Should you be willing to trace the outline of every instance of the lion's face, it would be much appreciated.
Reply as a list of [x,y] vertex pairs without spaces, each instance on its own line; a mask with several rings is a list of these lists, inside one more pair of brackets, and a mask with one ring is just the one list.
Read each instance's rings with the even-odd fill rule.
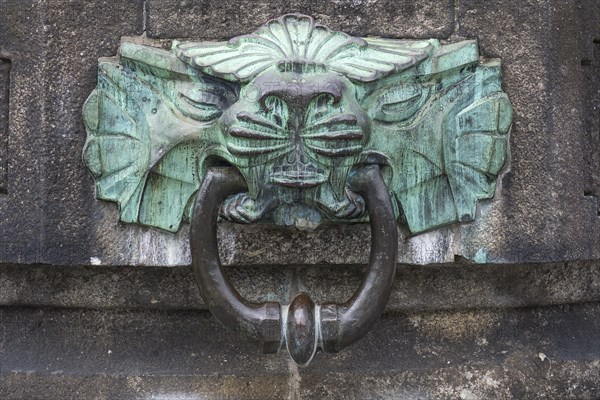
[[189,216],[191,201],[209,167],[226,163],[236,167],[245,179],[249,189],[226,200],[221,214],[227,219],[247,223],[270,217],[278,225],[299,223],[314,227],[323,217],[337,221],[357,220],[364,210],[362,198],[353,192],[347,181],[364,164],[385,165],[382,172],[393,199],[396,214],[413,234],[457,221],[470,221],[475,217],[477,200],[493,197],[496,177],[505,163],[512,112],[509,100],[501,89],[499,60],[480,62],[476,41],[443,44],[436,40],[403,40],[355,37],[326,28],[307,16],[291,14],[269,21],[253,33],[222,42],[174,42],[171,51],[127,42],[121,44],[119,60],[102,60],[97,87],[86,103],[84,114],[88,136],[84,157],[97,182],[97,197],[120,203],[122,221],[139,223],[173,231]]

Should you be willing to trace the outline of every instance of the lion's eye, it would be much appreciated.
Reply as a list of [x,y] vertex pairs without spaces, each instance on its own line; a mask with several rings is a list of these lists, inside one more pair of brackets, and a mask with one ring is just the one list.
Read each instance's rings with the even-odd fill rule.
[[407,120],[415,114],[421,106],[427,94],[426,90],[424,91],[422,87],[418,85],[402,85],[386,89],[381,93],[376,96],[375,101],[376,106],[373,117],[375,119],[387,122],[399,122]]
[[207,122],[214,120],[220,116],[225,108],[227,108],[235,99],[235,94],[227,89],[216,89],[205,84],[189,82],[176,82],[175,91],[178,92],[175,98],[175,105],[184,115],[195,120]]
[[313,99],[306,113],[306,121],[301,136],[307,149],[311,153],[331,158],[346,157],[360,153],[363,147],[362,143],[364,136],[362,129],[359,125],[357,116],[350,112],[344,110],[343,106],[335,101],[334,97],[329,94],[321,94]]
[[212,95],[202,96],[188,96],[180,92],[177,104],[182,112],[187,116],[196,120],[203,121],[209,121],[218,118],[222,113],[219,102],[219,99]]
[[305,123],[306,127],[310,127],[314,122],[321,119],[335,111],[333,106],[335,101],[333,96],[327,93],[323,93],[316,96],[311,102],[306,112]]

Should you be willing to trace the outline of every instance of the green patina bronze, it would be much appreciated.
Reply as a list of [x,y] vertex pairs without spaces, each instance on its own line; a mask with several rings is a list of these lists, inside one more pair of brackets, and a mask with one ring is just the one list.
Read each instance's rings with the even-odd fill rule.
[[270,21],[255,32],[223,42],[174,42],[170,50],[123,42],[118,58],[100,60],[98,85],[84,106],[84,120],[88,135],[83,158],[96,179],[97,197],[119,203],[121,221],[151,226],[174,232],[189,219],[191,204],[208,167],[227,164],[237,167],[247,181],[248,191],[228,198],[221,209],[224,218],[247,223],[269,218],[277,224],[313,227],[324,219],[340,221],[364,221],[364,200],[347,187],[347,179],[359,164],[380,164],[398,217],[413,234],[458,221],[471,221],[475,216],[477,200],[493,197],[497,177],[507,158],[508,134],[512,118],[511,104],[501,88],[499,59],[480,62],[476,41],[442,44],[437,40],[398,40],[354,37],[330,30],[304,15],[287,15]]

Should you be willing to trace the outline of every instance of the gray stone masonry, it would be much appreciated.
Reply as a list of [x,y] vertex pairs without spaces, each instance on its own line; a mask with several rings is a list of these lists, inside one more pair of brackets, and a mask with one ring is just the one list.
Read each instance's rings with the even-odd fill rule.
[[[486,399],[600,399],[600,2],[596,0],[105,0],[0,0],[0,399]],[[116,204],[96,200],[93,180],[80,158],[86,135],[81,113],[83,103],[96,85],[98,58],[115,56],[123,37],[150,44],[168,45],[172,39],[222,40],[251,31],[268,19],[290,12],[308,13],[331,28],[359,36],[373,35],[395,38],[435,38],[449,42],[477,38],[482,58],[501,58],[503,85],[514,109],[509,162],[499,178],[495,199],[479,203],[476,222],[449,226],[409,238],[401,232],[398,248],[398,272],[386,315],[364,339],[337,355],[319,353],[308,369],[298,369],[284,354],[264,355],[233,332],[227,332],[207,313],[189,269],[188,224],[176,235],[119,222]],[[309,291],[316,301],[342,301],[359,286],[370,248],[370,232],[367,224],[327,226],[308,232],[259,224],[250,226],[222,223],[219,228],[220,253],[232,282],[249,299],[288,302],[295,290]]]

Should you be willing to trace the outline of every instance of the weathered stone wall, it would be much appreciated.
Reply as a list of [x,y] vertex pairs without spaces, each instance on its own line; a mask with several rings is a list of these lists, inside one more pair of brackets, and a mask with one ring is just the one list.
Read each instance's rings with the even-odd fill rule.
[[[597,69],[598,12],[593,1],[567,2],[541,1],[510,2],[430,1],[241,2],[159,1],[5,1],[1,3],[0,57],[11,65],[8,102],[2,96],[2,106],[8,109],[8,125],[0,118],[0,154],[4,154],[0,202],[0,262],[80,265],[100,262],[104,265],[188,265],[187,227],[178,236],[119,223],[115,205],[95,200],[92,180],[79,157],[86,136],[81,117],[82,104],[95,85],[98,57],[114,56],[122,36],[143,36],[149,40],[178,38],[221,39],[249,32],[268,19],[293,10],[311,14],[331,27],[357,35],[379,35],[398,38],[478,39],[482,56],[502,58],[504,88],[514,107],[514,121],[510,139],[511,161],[499,181],[495,200],[479,203],[479,214],[475,223],[453,225],[400,242],[399,262],[419,264],[453,262],[456,256],[482,263],[551,262],[600,258],[597,188],[598,184],[597,112],[592,101],[598,82],[590,77]],[[224,226],[221,241],[224,260],[235,264],[320,263],[363,263],[367,258],[369,235],[366,226],[336,228],[307,234],[267,227]],[[328,245],[342,238],[347,242],[339,250]],[[312,249],[307,260],[306,249]]]
[[[304,398],[511,399],[550,398],[591,399],[600,397],[600,217],[600,7],[597,0],[415,0],[247,1],[219,0],[0,0],[0,383],[0,398]],[[82,104],[96,85],[98,58],[115,56],[122,36],[160,44],[175,38],[221,40],[252,31],[266,20],[289,12],[300,12],[314,16],[329,27],[359,36],[374,35],[397,38],[477,39],[482,56],[502,59],[503,88],[512,102],[514,115],[510,141],[511,160],[499,179],[495,199],[479,203],[477,220],[400,240],[398,275],[385,319],[361,342],[339,355],[318,355],[310,370],[300,371],[282,355],[264,356],[236,336],[219,328],[205,310],[189,271],[188,225],[175,235],[120,223],[115,204],[95,200],[93,180],[80,158],[86,135],[81,115]],[[220,225],[220,250],[234,283],[246,297],[285,301],[296,288],[312,292],[315,300],[347,298],[359,284],[369,251],[370,232],[367,225],[324,227],[309,233],[263,225],[243,226],[225,223]]]

